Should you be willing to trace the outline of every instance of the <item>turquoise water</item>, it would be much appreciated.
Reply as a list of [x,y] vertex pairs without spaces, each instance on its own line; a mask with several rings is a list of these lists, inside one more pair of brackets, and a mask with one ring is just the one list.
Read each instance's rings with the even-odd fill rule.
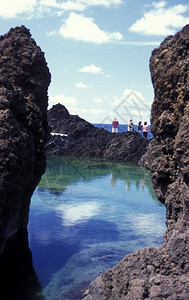
[[163,243],[163,234],[165,230],[165,207],[157,199],[153,189],[149,172],[145,169],[132,164],[127,164],[98,160],[55,157],[49,157],[46,172],[32,198],[30,211],[29,234],[29,245],[32,253],[33,265],[39,281],[43,287],[44,299],[53,300],[59,299],[68,300],[80,300],[82,292],[94,278],[107,269],[112,267],[127,254],[133,251],[146,246],[158,246]]

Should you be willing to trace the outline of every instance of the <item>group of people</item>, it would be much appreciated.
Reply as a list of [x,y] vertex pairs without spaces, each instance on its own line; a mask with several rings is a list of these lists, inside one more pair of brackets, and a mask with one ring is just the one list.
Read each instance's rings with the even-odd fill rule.
[[[149,132],[149,128],[146,121],[145,121],[143,125],[141,121],[139,121],[137,127],[137,132],[141,134],[143,133],[143,137],[147,138]],[[112,133],[117,133],[118,131],[119,122],[115,117],[114,120],[112,122]],[[131,119],[128,124],[128,131],[134,131],[134,125],[132,119]]]

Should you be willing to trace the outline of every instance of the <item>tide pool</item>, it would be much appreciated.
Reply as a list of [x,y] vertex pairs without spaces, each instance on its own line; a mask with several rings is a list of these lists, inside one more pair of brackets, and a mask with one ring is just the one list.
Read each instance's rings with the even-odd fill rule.
[[29,244],[32,254],[34,268],[43,289],[44,299],[49,300],[61,299],[66,300],[76,300],[81,299],[82,292],[93,279],[104,271],[114,266],[128,253],[147,246],[160,246],[163,242],[163,234],[166,229],[165,222],[165,207],[157,199],[154,191],[149,173],[146,169],[127,163],[107,162],[102,160],[55,157],[48,158],[46,171],[32,198],[31,204],[28,230],[29,234]]

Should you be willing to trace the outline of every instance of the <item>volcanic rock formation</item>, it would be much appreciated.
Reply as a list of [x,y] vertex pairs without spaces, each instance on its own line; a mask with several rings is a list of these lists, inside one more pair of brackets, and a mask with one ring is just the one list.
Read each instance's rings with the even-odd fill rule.
[[52,136],[52,137],[47,146],[47,153],[69,155],[83,157],[98,157],[110,160],[138,162],[146,150],[149,144],[149,140],[142,138],[140,134],[136,132],[127,132],[115,134],[109,132],[103,128],[98,128],[76,115],[70,115],[67,109],[62,104],[56,104],[48,112],[48,122],[53,133],[59,133],[68,135],[67,138],[59,136]]
[[158,248],[149,247],[137,251],[128,255],[117,265],[104,273],[93,282],[91,284],[85,293],[84,300],[103,300],[164,299],[174,300],[189,299],[189,168],[189,133],[188,129],[189,125],[189,24],[178,33],[165,39],[159,47],[153,51],[150,61],[150,65],[151,75],[155,93],[155,97],[151,114],[152,131],[155,138],[151,141],[147,155],[148,165],[150,167],[153,184],[158,197],[166,205],[167,229],[164,236],[164,244]]
[[44,54],[31,37],[28,29],[23,26],[11,30],[5,35],[0,37],[0,141],[0,253],[3,249],[7,238],[20,229],[26,227],[28,222],[28,215],[31,195],[45,170],[46,162],[44,151],[44,146],[49,135],[49,129],[47,121],[47,91],[50,80],[50,74],[44,56]]

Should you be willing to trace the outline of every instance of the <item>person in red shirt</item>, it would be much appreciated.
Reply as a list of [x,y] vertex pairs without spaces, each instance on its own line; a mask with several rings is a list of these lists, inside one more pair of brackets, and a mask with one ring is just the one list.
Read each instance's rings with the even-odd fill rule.
[[115,117],[114,120],[112,122],[112,133],[117,133],[118,131],[118,127],[119,123],[117,119]]

